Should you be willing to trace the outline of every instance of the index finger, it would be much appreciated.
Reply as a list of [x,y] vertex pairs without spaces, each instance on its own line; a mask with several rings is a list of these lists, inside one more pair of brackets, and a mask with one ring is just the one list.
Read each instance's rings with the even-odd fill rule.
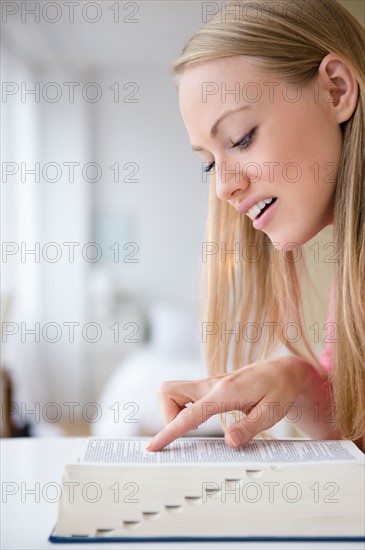
[[185,433],[203,423],[209,418],[217,413],[221,412],[218,404],[207,401],[208,397],[207,395],[204,400],[199,400],[184,409],[166,426],[155,436],[146,448],[149,451],[156,451],[160,450]]

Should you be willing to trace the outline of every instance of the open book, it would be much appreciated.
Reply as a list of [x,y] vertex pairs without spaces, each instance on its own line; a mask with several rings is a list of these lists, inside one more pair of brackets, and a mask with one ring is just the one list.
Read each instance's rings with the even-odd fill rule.
[[302,439],[255,439],[238,449],[230,449],[222,438],[180,438],[158,453],[145,451],[150,438],[99,439],[89,438],[78,442],[64,471],[57,523],[49,540],[53,542],[90,541],[110,542],[114,541],[171,540],[365,540],[364,454],[350,441],[317,441]]

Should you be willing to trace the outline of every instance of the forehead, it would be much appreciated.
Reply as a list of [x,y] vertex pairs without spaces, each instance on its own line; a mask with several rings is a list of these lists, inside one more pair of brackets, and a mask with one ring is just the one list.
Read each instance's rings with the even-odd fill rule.
[[245,93],[241,93],[247,90],[247,97],[254,97],[258,89],[262,89],[263,83],[268,77],[254,65],[254,59],[247,56],[234,56],[200,63],[189,67],[184,70],[180,78],[179,91],[179,102],[182,115],[185,120],[195,116],[197,109],[220,111],[225,107],[233,108],[239,104],[245,104]]

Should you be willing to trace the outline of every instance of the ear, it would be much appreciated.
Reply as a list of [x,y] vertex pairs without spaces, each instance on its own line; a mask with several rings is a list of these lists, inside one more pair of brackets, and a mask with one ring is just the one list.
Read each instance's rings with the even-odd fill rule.
[[318,69],[320,79],[323,83],[324,89],[328,95],[328,90],[332,98],[330,99],[331,108],[338,123],[340,124],[350,119],[354,112],[357,104],[359,93],[359,86],[352,70],[346,61],[335,54],[331,53],[324,57]]

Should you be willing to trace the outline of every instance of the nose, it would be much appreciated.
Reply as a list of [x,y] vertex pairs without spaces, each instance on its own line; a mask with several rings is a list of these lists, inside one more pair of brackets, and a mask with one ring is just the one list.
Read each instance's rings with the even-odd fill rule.
[[249,186],[249,181],[242,168],[239,162],[232,163],[229,165],[223,160],[220,164],[216,164],[215,176],[216,190],[216,194],[219,199],[229,201],[236,200],[240,200]]

